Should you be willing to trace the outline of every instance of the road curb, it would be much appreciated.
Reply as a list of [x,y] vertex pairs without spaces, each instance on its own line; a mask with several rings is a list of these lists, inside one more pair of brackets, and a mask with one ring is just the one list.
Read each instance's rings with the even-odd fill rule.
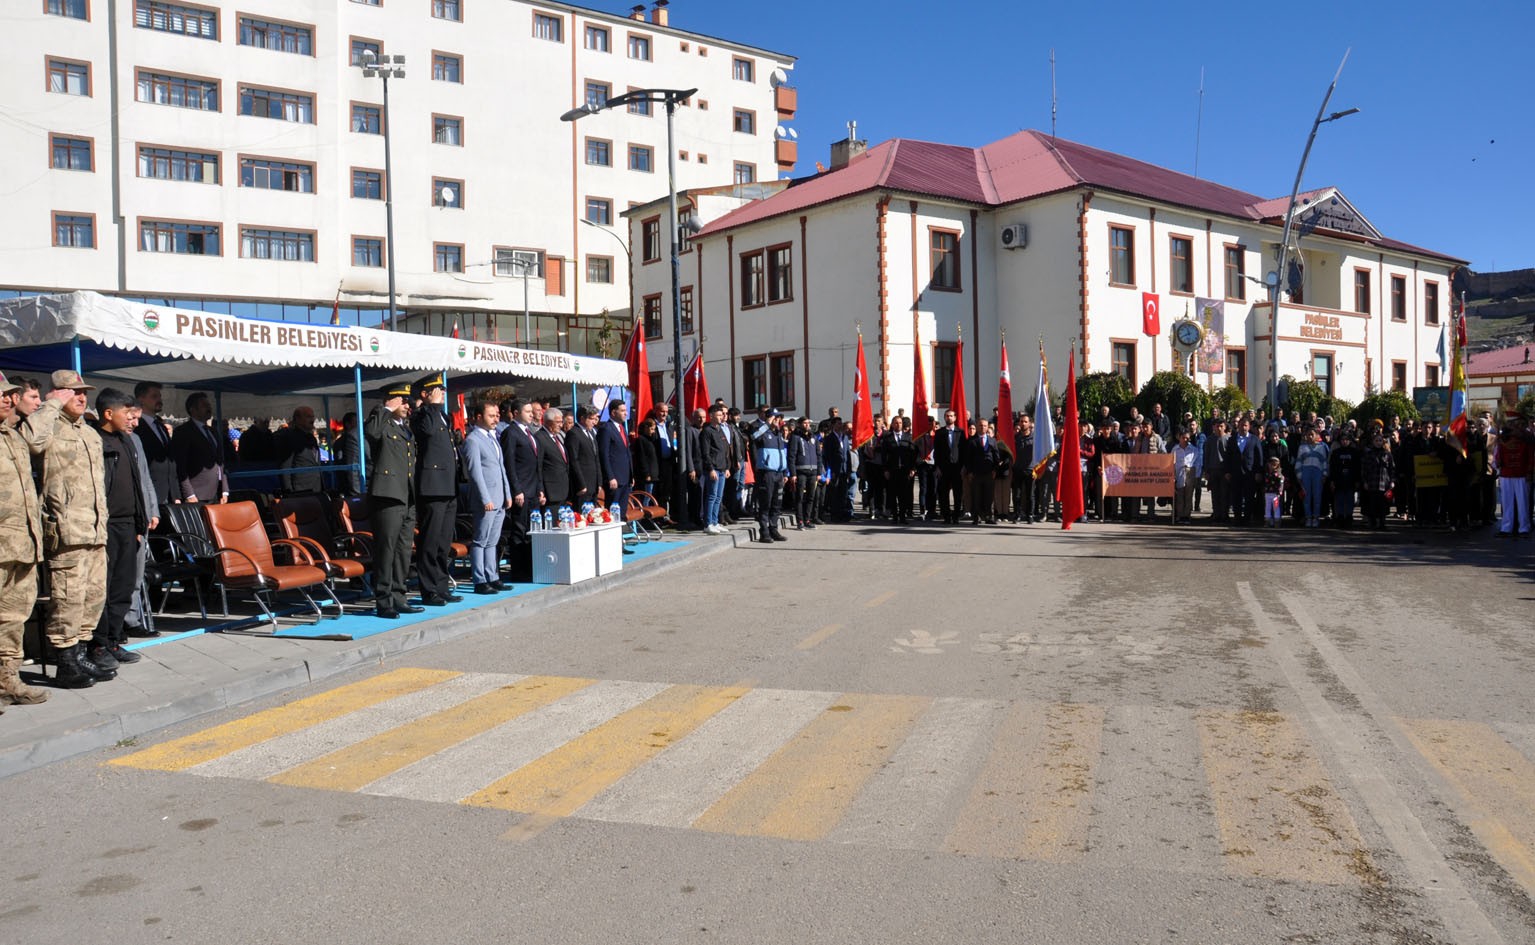
[[[0,780],[160,730],[165,727],[293,689],[416,650],[488,630],[508,620],[525,617],[667,571],[735,547],[735,543],[692,539],[688,545],[661,557],[645,560],[638,567],[570,586],[555,585],[494,604],[443,617],[357,641],[339,644],[336,650],[303,658],[162,704],[138,707],[82,724],[75,718],[22,744],[0,750]],[[8,711],[26,711],[23,706]]]

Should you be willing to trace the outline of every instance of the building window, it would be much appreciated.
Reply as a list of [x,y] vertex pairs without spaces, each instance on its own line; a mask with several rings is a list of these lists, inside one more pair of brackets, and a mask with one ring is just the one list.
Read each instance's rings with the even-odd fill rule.
[[1391,365],[1391,382],[1393,391],[1405,393],[1407,390],[1407,367],[1406,362],[1400,361],[1393,361]]
[[1425,365],[1425,386],[1432,387],[1440,386],[1439,366],[1436,364]]
[[460,0],[432,0],[432,14],[434,18],[456,21],[462,21],[462,12]]
[[1170,256],[1170,290],[1175,293],[1192,294],[1194,283],[1192,248],[1192,238],[1171,235],[1169,240]]
[[438,178],[434,177],[432,181],[432,205],[439,208],[462,209],[466,203],[464,182],[462,180]]
[[594,166],[611,166],[612,162],[611,149],[611,142],[603,139],[587,138],[586,143],[585,160],[586,164]]
[[651,45],[650,37],[633,34],[629,34],[627,42],[628,48],[628,55],[629,59],[648,61],[652,60]]
[[1391,318],[1395,321],[1406,321],[1406,281],[1404,276],[1392,275],[1390,282],[1390,292]]
[[587,50],[604,53],[610,52],[611,35],[609,29],[588,24],[584,30],[584,46]]
[[371,58],[375,62],[382,59],[382,46],[381,42],[374,40],[352,37],[350,41],[350,62],[352,66],[361,66]]
[[585,104],[592,109],[599,109],[605,107],[608,101],[612,97],[611,90],[611,84],[589,80],[585,84]]
[[84,171],[94,171],[93,148],[93,140],[88,138],[79,138],[50,134],[51,168]]
[[1117,285],[1133,286],[1135,282],[1134,233],[1132,228],[1115,226],[1110,226],[1110,282]]
[[313,232],[274,230],[242,227],[240,233],[240,254],[241,258],[313,262],[315,238]]
[[371,268],[382,268],[384,264],[383,239],[375,237],[353,237],[352,244],[352,265],[356,267]]
[[1330,397],[1333,393],[1333,369],[1334,363],[1332,354],[1313,353],[1312,360],[1312,380]]
[[95,248],[94,215],[55,213],[53,217],[53,246],[71,248]]
[[793,300],[792,249],[791,244],[770,248],[767,252],[767,281],[768,301],[772,303]]
[[262,158],[240,157],[240,186],[261,189],[281,190],[302,193],[315,193],[315,169],[313,164],[282,162]]
[[1354,312],[1368,315],[1371,311],[1371,272],[1366,269],[1354,269]]
[[1136,378],[1137,371],[1136,358],[1136,344],[1132,342],[1112,342],[1112,371],[1125,379],[1133,390],[1137,389]]
[[351,107],[351,130],[356,133],[375,134],[381,134],[381,107],[363,104],[353,103]]
[[432,76],[433,80],[455,83],[462,83],[462,60],[460,56],[443,53],[434,53],[432,61]]
[[1245,249],[1241,246],[1227,245],[1224,250],[1225,296],[1228,300],[1245,301]]
[[88,64],[64,60],[48,57],[46,61],[48,92],[90,97],[91,93],[90,68]]
[[681,330],[682,334],[690,334],[694,332],[694,291],[692,285],[679,288],[679,299]]
[[1226,355],[1226,371],[1229,384],[1245,392],[1247,378],[1246,369],[1245,350],[1241,349],[1227,348]]
[[740,81],[755,82],[755,67],[754,60],[738,57],[733,59],[733,78]]
[[[653,113],[652,107],[653,103],[648,99],[641,98],[628,102],[626,107],[628,114],[650,117]],[[632,86],[629,91],[637,91]]]
[[651,172],[653,168],[653,149],[648,146],[630,144],[628,151],[628,169],[638,171]]
[[311,27],[279,22],[270,22],[242,16],[238,22],[238,45],[303,55],[313,55],[313,31]]
[[745,162],[735,162],[733,166],[733,182],[738,185],[754,183],[756,179],[756,167],[754,164]]
[[457,117],[441,115],[433,115],[433,142],[451,146],[463,146],[463,120]]
[[792,409],[795,404],[794,355],[791,353],[771,355],[769,359],[769,381],[770,405],[782,409]]
[[765,356],[742,358],[743,400],[742,408],[748,412],[767,405],[768,389],[767,360]]
[[606,226],[611,225],[613,213],[613,203],[611,199],[604,198],[588,197],[586,201],[585,219],[591,223]]
[[533,14],[533,34],[535,38],[562,43],[563,39],[563,19],[559,16],[537,13]]
[[933,348],[933,392],[936,406],[948,406],[953,387],[957,356],[957,344],[950,342],[937,342]]
[[495,275],[499,277],[533,277],[541,275],[543,268],[543,256],[538,250],[518,249],[499,247],[494,250],[494,261]]
[[743,308],[764,304],[766,287],[765,282],[765,263],[763,251],[758,251],[742,255],[740,259],[741,303]]
[[1439,325],[1440,318],[1439,284],[1434,282],[1427,282],[1424,286],[1424,301],[1425,325]]
[[659,294],[644,296],[643,303],[643,314],[645,338],[651,340],[660,338],[662,334],[662,300]]
[[351,0],[351,2],[364,5],[381,6],[382,4],[382,0]]
[[137,177],[154,179],[211,183],[216,184],[220,182],[219,157],[217,153],[198,152],[150,147],[139,145],[137,159]]
[[660,227],[659,217],[653,217],[643,221],[641,226],[642,244],[642,261],[647,263],[657,261],[661,258]]
[[139,72],[136,77],[136,100],[140,102],[208,111],[219,111],[219,87],[217,81],[143,72]]
[[45,10],[46,14],[85,20],[89,20],[88,9],[88,0],[45,0]]
[[751,110],[738,108],[733,110],[733,129],[736,133],[749,134],[755,134],[756,113]]
[[587,283],[604,284],[611,284],[613,280],[613,258],[606,256],[588,255],[586,265],[586,279]]
[[679,231],[677,235],[679,242],[679,252],[684,253],[690,252],[692,235],[690,230],[690,226],[694,213],[691,207],[678,209],[678,225]]
[[239,91],[239,114],[298,123],[314,124],[314,97],[309,95],[254,87],[241,87]]
[[180,254],[189,255],[220,255],[220,227],[216,224],[184,223],[163,221],[140,221],[140,250],[146,252]]
[[930,229],[930,287],[941,290],[956,291],[961,290],[960,265],[960,235],[957,231]]
[[382,200],[384,196],[383,189],[383,177],[382,172],[375,170],[353,168],[351,172],[351,194],[353,198],[361,199]]
[[172,33],[217,41],[218,37],[218,11],[150,0],[136,0],[134,7],[134,27]]
[[463,246],[459,244],[434,243],[434,271],[441,273],[463,273]]

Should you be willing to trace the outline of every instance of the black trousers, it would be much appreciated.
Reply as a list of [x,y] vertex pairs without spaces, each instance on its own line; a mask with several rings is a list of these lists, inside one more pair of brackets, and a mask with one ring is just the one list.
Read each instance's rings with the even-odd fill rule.
[[795,479],[797,506],[797,520],[801,526],[813,522],[816,516],[815,502],[818,477],[817,470],[797,471]]
[[921,515],[930,517],[936,514],[937,500],[936,490],[937,486],[936,467],[930,463],[919,463],[916,468],[916,478],[918,486],[918,506],[917,510]]
[[525,582],[532,581],[532,556],[531,539],[529,534],[531,519],[536,501],[536,494],[531,502],[527,498],[521,506],[514,505],[506,511],[503,532],[503,546],[512,580]]
[[771,470],[755,470],[754,494],[758,523],[762,535],[766,535],[770,530],[777,529],[779,516],[782,512],[782,498],[784,487],[784,472]]
[[407,605],[406,584],[409,572],[415,520],[415,508],[413,504],[383,497],[372,496],[372,520],[374,527],[374,582],[376,605],[383,608],[398,608]]
[[913,503],[912,490],[914,479],[912,474],[914,470],[899,468],[890,468],[886,488],[886,501],[890,514],[899,522],[906,522],[911,516]]
[[454,533],[456,513],[456,498],[451,496],[425,496],[418,500],[417,513],[420,533],[417,539],[416,564],[422,596],[433,595],[446,597],[452,590],[451,568],[452,562],[451,545]]
[[859,474],[867,484],[866,500],[872,517],[877,517],[888,513],[886,498],[887,485],[886,468],[883,464],[876,464],[870,463],[860,467]]
[[1034,499],[1035,491],[1031,471],[1022,464],[1013,469],[1011,490],[1013,499],[1013,508],[1015,519],[1026,522],[1044,518],[1042,509],[1036,512]]
[[989,521],[995,521],[994,504],[995,474],[990,472],[973,474],[971,480],[971,491],[974,504],[973,515],[973,522],[977,524],[984,520]]
[[963,482],[961,472],[958,468],[940,468],[938,475],[938,507],[944,522],[956,523],[962,511],[962,488]]
[[103,609],[92,638],[99,645],[121,644],[126,641],[125,618],[131,604],[138,578],[137,562],[139,549],[138,536],[132,520],[109,519],[107,527],[106,558],[106,591]]

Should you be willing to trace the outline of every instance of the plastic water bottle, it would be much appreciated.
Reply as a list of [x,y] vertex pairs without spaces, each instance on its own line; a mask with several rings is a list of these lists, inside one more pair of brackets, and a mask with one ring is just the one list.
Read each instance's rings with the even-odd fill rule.
[[529,526],[528,530],[530,534],[542,531],[542,517],[540,513],[535,512],[530,515]]
[[619,504],[613,503],[609,509],[609,513],[611,516],[611,521],[614,523],[622,523],[623,519],[621,510]]

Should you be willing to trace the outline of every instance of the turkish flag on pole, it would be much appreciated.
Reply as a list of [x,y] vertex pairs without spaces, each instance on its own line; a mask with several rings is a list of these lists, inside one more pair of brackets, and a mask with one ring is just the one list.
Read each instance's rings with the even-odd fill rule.
[[683,388],[683,399],[685,415],[690,415],[697,409],[708,409],[710,405],[710,397],[705,375],[701,346],[684,373]]
[[1007,351],[1004,338],[1001,343],[1001,359],[997,408],[997,427],[995,434],[999,444],[1011,453],[1015,452],[1015,426],[1012,402],[1012,392]]
[[1153,337],[1160,335],[1160,312],[1159,297],[1157,293],[1143,292],[1143,333],[1148,336]]
[[338,287],[331,314],[330,323],[333,327],[341,325],[341,320],[339,310],[339,303],[341,291],[341,286],[338,282]]
[[854,390],[855,398],[852,414],[852,448],[858,449],[873,436],[872,402],[862,338],[859,332],[858,339]]
[[460,337],[459,324],[458,320],[455,318],[451,333],[451,339],[457,339]]
[[636,324],[622,356],[628,368],[628,377],[627,384],[633,400],[631,415],[632,422],[636,426],[647,417],[653,408],[648,365],[648,356],[643,335],[643,324]]
[[962,339],[956,344],[953,381],[950,397],[950,408],[956,413],[957,427],[960,431],[965,431],[969,416],[965,398],[963,360],[963,344]]
[[914,333],[914,385],[911,434],[914,441],[932,431],[933,425],[927,391],[927,385],[920,341]]
[[468,419],[464,393],[456,393],[457,401],[457,409],[453,414],[451,418],[452,428],[462,434],[467,430],[467,423]]
[[1081,429],[1075,385],[1074,364],[1075,350],[1069,356],[1063,423],[1061,453],[1057,483],[1057,498],[1060,504],[1062,529],[1069,530],[1074,522],[1083,516],[1085,511],[1085,497],[1083,491],[1083,479],[1080,469]]

